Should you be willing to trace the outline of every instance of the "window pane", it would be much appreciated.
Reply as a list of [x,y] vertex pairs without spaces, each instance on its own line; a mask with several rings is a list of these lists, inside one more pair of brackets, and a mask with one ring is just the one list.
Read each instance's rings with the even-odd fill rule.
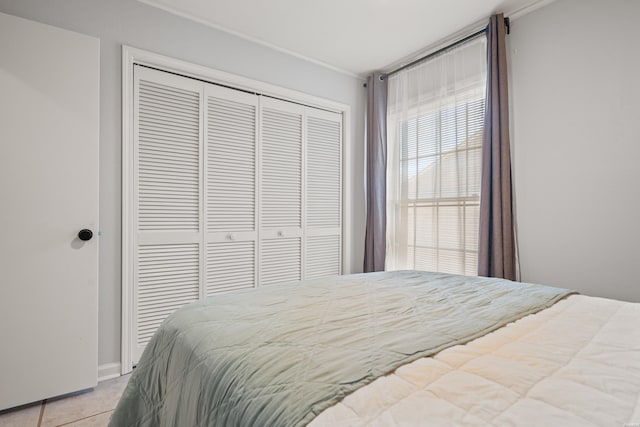
[[409,245],[407,251],[407,257],[403,266],[399,268],[402,269],[418,269],[415,267],[414,260],[414,254],[415,256],[414,246]]
[[478,237],[479,229],[479,210],[480,212],[479,204],[474,205],[465,207],[465,231],[464,229],[465,237],[465,249],[476,252],[478,248],[479,235]]
[[466,151],[452,151],[443,156],[440,161],[441,167],[440,176],[441,186],[440,197],[445,198],[451,198],[456,197],[464,191],[465,183],[465,176],[467,163],[466,160]]
[[479,197],[481,185],[481,148],[471,149],[473,150],[468,151],[467,168],[467,173],[468,177],[467,186],[466,196],[471,197]]
[[463,217],[464,208],[457,206],[450,207],[441,207],[438,211],[438,224],[439,248],[447,249],[464,250],[464,242],[462,238],[464,226]]
[[437,250],[425,248],[415,247],[415,265],[414,269],[418,270],[427,271],[438,271],[437,260]]
[[[439,167],[440,165],[437,157],[418,158],[417,164],[417,168],[419,171],[417,178],[417,183],[418,199],[432,199],[439,196]],[[410,199],[415,198],[410,196]]]
[[431,207],[418,207],[416,210],[416,214],[417,220],[415,225],[416,229],[416,246],[436,248],[437,244],[436,236],[437,234],[437,222],[435,212],[437,208]]
[[412,245],[414,241],[415,237],[416,230],[415,221],[415,208],[410,206],[407,210],[407,228],[406,232],[407,238],[407,244]]
[[438,140],[437,137],[437,122],[438,116],[436,112],[418,117],[418,132],[419,136],[418,155],[422,157],[435,154]]
[[477,256],[477,251],[475,252],[469,252],[466,254],[465,261],[465,269],[464,273],[460,273],[462,274],[475,276],[478,272],[477,263],[478,263]]
[[456,120],[455,107],[449,107],[441,110],[440,147],[439,153],[443,155],[455,149],[457,144],[456,125]]
[[465,274],[465,265],[464,252],[453,251],[447,250],[439,250],[439,256],[438,271],[446,273],[455,274]]
[[407,158],[417,158],[417,146],[418,142],[417,137],[417,122],[416,117],[408,121],[406,125],[407,133],[407,143],[406,154]]
[[403,171],[403,175],[406,175],[405,182],[407,194],[408,199],[412,200],[416,198],[417,191],[418,171],[417,159],[404,160],[402,165]]

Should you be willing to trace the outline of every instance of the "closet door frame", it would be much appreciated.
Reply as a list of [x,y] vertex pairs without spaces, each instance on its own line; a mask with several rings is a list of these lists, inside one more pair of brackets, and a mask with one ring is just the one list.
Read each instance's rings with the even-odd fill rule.
[[221,71],[129,46],[123,44],[122,49],[122,259],[122,288],[121,361],[119,369],[121,374],[126,374],[132,371],[134,345],[133,340],[134,312],[134,257],[136,248],[133,244],[136,231],[134,218],[135,200],[134,188],[135,164],[133,105],[134,95],[134,65],[140,65],[248,92],[276,98],[342,114],[342,254],[342,274],[347,274],[360,268],[352,265],[351,248],[352,235],[351,194],[351,113],[349,105],[325,99],[294,90]]

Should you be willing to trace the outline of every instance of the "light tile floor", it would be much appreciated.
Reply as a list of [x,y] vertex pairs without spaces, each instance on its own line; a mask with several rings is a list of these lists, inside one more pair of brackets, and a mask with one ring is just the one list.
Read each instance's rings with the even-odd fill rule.
[[71,427],[96,427],[107,426],[111,415],[129,379],[129,374],[114,379],[101,382],[93,389],[43,401],[13,409],[0,411],[0,427],[56,427],[60,426]]

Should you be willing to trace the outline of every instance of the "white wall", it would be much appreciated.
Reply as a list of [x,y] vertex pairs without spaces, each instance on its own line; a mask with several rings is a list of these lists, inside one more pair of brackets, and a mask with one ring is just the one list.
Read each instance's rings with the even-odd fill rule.
[[352,250],[353,272],[361,271],[362,265],[364,234],[363,134],[364,130],[364,105],[366,93],[362,86],[363,81],[170,14],[133,0],[0,0],[0,12],[14,15],[98,37],[101,41],[100,211],[101,228],[99,270],[99,365],[120,362],[121,329],[121,45],[125,44],[210,67],[351,105],[352,199]]
[[635,0],[560,0],[512,22],[512,33],[508,37],[510,45],[510,86],[512,101],[512,136],[517,224],[522,280],[573,288],[584,294],[636,301],[640,300],[640,127],[640,2]]

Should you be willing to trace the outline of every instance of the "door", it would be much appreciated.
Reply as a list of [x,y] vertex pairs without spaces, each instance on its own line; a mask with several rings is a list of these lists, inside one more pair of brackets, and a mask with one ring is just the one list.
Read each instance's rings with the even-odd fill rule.
[[303,128],[304,106],[263,96],[260,101],[261,107],[260,130],[261,134],[260,197],[260,213],[259,286],[301,280],[303,261],[302,257],[303,201],[303,155]]
[[256,189],[257,173],[257,132],[258,96],[251,94],[211,84],[205,84],[205,181],[205,243],[206,247],[205,266],[205,296],[238,289],[255,287],[257,280],[257,193]]
[[135,351],[132,359],[136,364],[146,345],[161,322],[175,310],[202,297],[202,240],[203,220],[201,199],[203,195],[202,176],[202,108],[204,84],[199,81],[135,65],[134,74],[134,188],[135,208],[134,217],[134,301],[136,325],[134,337]]
[[341,274],[342,216],[342,114],[217,85],[135,63],[132,68],[130,103],[132,129],[126,130],[123,148],[125,197],[123,207],[124,326],[125,363],[127,373],[136,364],[150,339],[164,319],[183,305],[218,293],[310,278],[326,277]]
[[304,278],[310,279],[341,274],[342,200],[342,115],[340,114],[307,107],[305,111],[306,135],[306,164],[305,168],[306,184],[305,198],[306,202],[305,227]]
[[[98,151],[99,131],[99,41],[93,38],[0,13],[0,342],[0,410],[94,386],[97,380]],[[83,241],[77,236],[82,229],[92,230],[93,237]]]

